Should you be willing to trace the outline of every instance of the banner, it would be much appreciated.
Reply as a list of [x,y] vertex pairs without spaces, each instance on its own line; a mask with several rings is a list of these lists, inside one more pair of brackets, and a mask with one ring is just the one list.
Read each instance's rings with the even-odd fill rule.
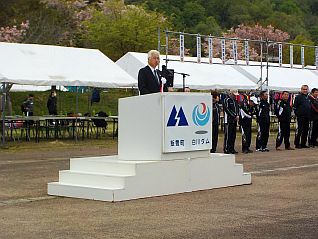
[[280,42],[279,47],[279,65],[281,68],[282,64],[282,45]]
[[213,62],[213,39],[214,38],[210,37],[208,39],[208,45],[209,59],[209,64],[212,64]]
[[303,69],[305,65],[305,60],[304,56],[305,58],[304,48],[302,45],[301,50],[301,64]]
[[183,62],[184,62],[184,35],[182,34],[180,34],[180,61]]
[[163,153],[174,152],[178,152],[202,150],[210,150],[212,141],[212,115],[213,111],[212,106],[212,97],[210,94],[192,93],[189,95],[182,94],[178,95],[166,95],[164,98],[164,108],[163,141]]
[[221,54],[222,64],[226,63],[225,62],[225,39],[222,39],[221,42],[221,53],[222,55]]
[[246,65],[249,65],[249,43],[246,39],[246,41],[244,41],[244,54],[245,52],[244,56],[245,54]]
[[232,45],[233,55],[234,63],[237,64],[237,41],[235,40],[232,41]]
[[198,33],[197,40],[197,62],[200,63],[201,63],[201,37]]
[[293,45],[290,45],[290,67],[293,68]]

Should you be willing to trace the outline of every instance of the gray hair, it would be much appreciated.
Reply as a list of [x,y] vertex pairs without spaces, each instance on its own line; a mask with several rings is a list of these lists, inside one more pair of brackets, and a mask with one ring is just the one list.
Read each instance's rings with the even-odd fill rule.
[[148,53],[148,60],[154,56],[154,55],[159,56],[160,56],[160,55],[159,51],[155,50],[150,50]]

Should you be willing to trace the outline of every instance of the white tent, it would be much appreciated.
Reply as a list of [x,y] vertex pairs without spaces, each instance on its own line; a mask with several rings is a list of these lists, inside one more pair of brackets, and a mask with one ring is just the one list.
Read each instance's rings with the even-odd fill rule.
[[[313,67],[309,66],[304,69],[303,70],[301,65],[294,65],[291,69],[289,64],[284,64],[280,68],[278,63],[269,63],[268,74],[268,88],[271,90],[278,90],[299,91],[301,85],[307,85],[311,88],[318,87],[318,75],[317,70],[313,70]],[[262,73],[261,72],[261,62],[250,61],[248,66],[245,63],[245,61],[238,61],[238,65],[234,65],[234,60],[230,60],[225,63],[229,65],[255,82],[259,81],[262,74],[262,81],[264,82],[266,79],[267,71],[266,62],[263,62]]]
[[[185,85],[193,89],[205,90],[214,89],[256,89],[257,85],[245,76],[229,66],[220,64],[206,64],[209,60],[206,58],[202,58],[201,62],[207,62],[202,64],[196,63],[196,57],[185,57],[185,62],[180,62],[178,56],[172,56],[168,55],[168,68],[180,73],[185,73],[190,75],[185,78]],[[138,78],[138,71],[147,64],[147,53],[142,53],[128,52],[122,57],[116,63],[130,75],[137,80]],[[183,80],[182,75],[175,74],[174,81],[174,87],[179,88],[183,87]],[[166,56],[161,54],[161,65],[165,65]],[[222,63],[221,59],[215,57],[212,62],[217,63]]]
[[105,55],[98,50],[55,46],[11,43],[0,43],[0,82],[4,82],[18,84],[48,86],[52,85],[73,86],[111,87],[113,88],[122,87],[131,87],[137,85],[137,81],[130,76]]

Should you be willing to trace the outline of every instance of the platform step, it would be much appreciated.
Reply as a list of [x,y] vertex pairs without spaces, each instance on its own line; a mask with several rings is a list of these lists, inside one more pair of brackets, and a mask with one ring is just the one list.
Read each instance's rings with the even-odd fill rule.
[[59,182],[63,184],[78,185],[94,187],[98,187],[105,188],[109,187],[114,188],[112,187],[119,188],[124,188],[125,184],[125,180],[127,176],[115,175],[116,174],[111,175],[83,172],[67,170],[63,170],[59,172]]
[[118,190],[123,190],[120,188],[113,187],[105,188],[99,187],[95,187],[79,185],[65,184],[58,182],[52,182],[48,184],[48,194],[51,195],[69,197],[76,198],[89,199],[96,200],[113,202],[114,200],[114,192]]
[[94,173],[107,174],[114,174],[124,176],[131,176],[135,175],[135,164],[133,163],[127,163],[117,160],[119,159],[105,158],[91,158],[93,159],[85,158],[74,158],[70,160],[70,170],[73,171],[82,171]]
[[71,170],[66,170],[60,171],[60,177],[58,182],[48,184],[48,194],[52,195],[108,201],[119,201],[156,196],[210,189],[247,184],[251,184],[251,174],[243,172],[243,165],[235,163],[235,155],[214,154],[209,157],[203,158],[172,160],[150,161],[140,161],[120,160],[116,157],[104,157],[81,158],[71,159],[70,165]]

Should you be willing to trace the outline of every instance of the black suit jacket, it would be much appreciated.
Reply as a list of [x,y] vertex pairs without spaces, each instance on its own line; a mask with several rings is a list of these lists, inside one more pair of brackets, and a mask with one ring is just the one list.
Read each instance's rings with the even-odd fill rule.
[[[140,69],[138,75],[138,88],[140,92],[140,95],[155,93],[160,92],[160,86],[162,82],[161,79],[160,73],[157,71],[159,79],[160,85],[155,77],[150,67],[148,65],[145,67]],[[166,86],[164,84],[164,90],[165,92],[168,91]]]

